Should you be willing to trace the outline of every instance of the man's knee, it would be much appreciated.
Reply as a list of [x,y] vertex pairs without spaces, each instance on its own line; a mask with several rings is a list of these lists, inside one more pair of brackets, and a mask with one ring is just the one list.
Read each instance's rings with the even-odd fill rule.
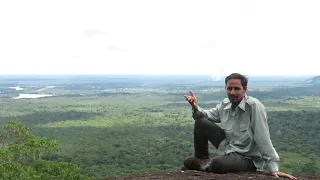
[[229,171],[229,167],[227,163],[225,162],[223,158],[217,158],[212,160],[208,170],[211,172],[216,173],[227,173]]
[[252,171],[252,167],[251,169],[249,165],[253,162],[249,160],[238,154],[235,153],[230,155],[218,157],[212,160],[208,169],[210,172],[219,173],[239,172],[242,171]]
[[195,122],[195,129],[201,129],[201,131],[209,132],[216,131],[220,130],[221,128],[213,122],[212,122],[205,118],[198,118],[200,119],[196,119]]
[[203,117],[202,118],[196,119],[195,122],[195,127],[198,128],[203,129],[211,127],[211,128],[216,126],[215,125],[215,124],[207,119]]

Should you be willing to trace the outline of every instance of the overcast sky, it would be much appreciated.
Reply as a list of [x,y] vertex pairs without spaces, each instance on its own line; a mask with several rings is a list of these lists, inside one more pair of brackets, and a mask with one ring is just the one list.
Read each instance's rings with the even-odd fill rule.
[[320,0],[290,0],[246,1],[242,0],[228,1],[222,0],[218,1],[158,0],[130,0],[126,1],[120,0],[83,1],[79,0],[31,1],[0,0],[0,53],[1,69],[0,74],[224,74],[232,72],[238,72],[250,75],[264,75],[268,74],[287,75],[320,75],[320,69],[320,36]]

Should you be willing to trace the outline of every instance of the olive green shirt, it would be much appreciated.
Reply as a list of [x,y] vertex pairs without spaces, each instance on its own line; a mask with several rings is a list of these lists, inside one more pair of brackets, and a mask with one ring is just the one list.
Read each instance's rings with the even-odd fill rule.
[[258,171],[263,171],[266,163],[270,172],[278,171],[279,167],[279,156],[274,148],[270,138],[269,128],[267,120],[267,114],[264,105],[258,100],[250,96],[245,96],[236,108],[235,107],[234,111],[228,98],[225,99],[214,108],[207,110],[205,110],[198,106],[198,111],[193,112],[193,117],[195,120],[199,118],[204,117],[213,122],[217,123],[225,132],[226,138],[219,146],[218,150],[222,150],[223,154],[228,154],[232,152],[237,152],[253,160],[254,165],[256,166]]

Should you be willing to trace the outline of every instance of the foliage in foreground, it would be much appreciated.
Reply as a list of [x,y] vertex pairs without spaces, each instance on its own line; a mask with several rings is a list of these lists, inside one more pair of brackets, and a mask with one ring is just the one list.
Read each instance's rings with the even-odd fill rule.
[[55,161],[51,161],[43,160],[43,157],[48,154],[53,153],[57,151],[57,141],[37,137],[31,134],[27,128],[21,123],[15,122],[10,121],[0,126],[0,179],[15,180],[24,180],[47,179],[45,180],[58,179],[60,180],[65,179],[89,179],[76,165],[69,163],[64,163]]

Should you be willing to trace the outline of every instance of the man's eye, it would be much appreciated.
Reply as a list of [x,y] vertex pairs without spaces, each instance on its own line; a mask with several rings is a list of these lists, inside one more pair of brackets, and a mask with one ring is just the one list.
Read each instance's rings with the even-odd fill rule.
[[239,87],[231,88],[233,87],[228,87],[227,89],[228,91],[232,91],[233,88],[236,92],[237,91],[241,89]]

